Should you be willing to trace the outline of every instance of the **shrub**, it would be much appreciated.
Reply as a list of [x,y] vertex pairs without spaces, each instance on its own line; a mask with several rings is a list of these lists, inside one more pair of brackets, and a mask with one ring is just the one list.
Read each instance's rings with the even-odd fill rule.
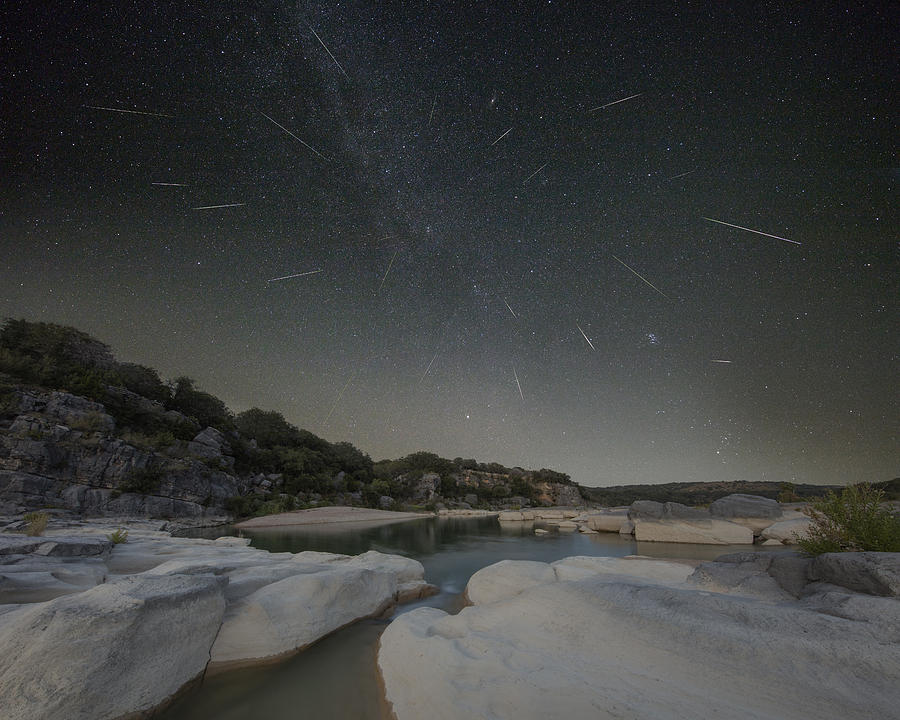
[[148,494],[157,490],[164,475],[163,471],[159,468],[155,467],[133,469],[120,483],[118,489],[122,492],[131,493]]
[[108,428],[106,419],[102,413],[93,411],[74,419],[68,423],[69,427],[73,430],[79,430],[88,433],[102,433]]
[[26,524],[26,535],[31,536],[41,536],[48,524],[49,520],[49,515],[45,512],[30,512],[24,515],[24,520]]
[[845,487],[840,495],[830,490],[824,498],[815,499],[805,511],[813,520],[805,538],[799,538],[798,543],[805,552],[814,555],[830,552],[863,551],[900,552],[900,519],[886,508],[882,507],[883,491],[872,488],[868,483]]
[[127,543],[128,531],[129,530],[120,528],[111,533],[107,535],[108,539],[114,544],[118,544]]

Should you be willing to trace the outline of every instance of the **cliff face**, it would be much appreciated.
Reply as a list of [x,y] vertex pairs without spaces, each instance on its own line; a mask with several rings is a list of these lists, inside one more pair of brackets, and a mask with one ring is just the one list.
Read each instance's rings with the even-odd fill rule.
[[6,398],[5,422],[0,425],[0,512],[16,513],[36,508],[59,507],[90,515],[132,515],[158,517],[195,517],[223,515],[225,498],[247,492],[248,482],[226,472],[235,461],[222,451],[229,447],[219,432],[208,428],[187,445],[188,455],[175,457],[113,437],[115,422],[103,405],[65,392],[18,389]]

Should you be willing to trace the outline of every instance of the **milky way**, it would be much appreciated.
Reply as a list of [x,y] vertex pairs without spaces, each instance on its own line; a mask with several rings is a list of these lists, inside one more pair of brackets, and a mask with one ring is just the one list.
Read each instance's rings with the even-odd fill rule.
[[418,450],[567,472],[587,485],[698,480],[766,480],[825,483],[886,479],[898,475],[898,270],[895,131],[896,20],[861,5],[838,10],[796,5],[601,7],[599,3],[412,4],[226,3],[3,10],[7,58],[1,64],[3,149],[0,314],[74,325],[109,343],[121,358],[157,367],[165,376],[187,374],[238,411],[257,404],[331,440],[349,440],[377,459]]

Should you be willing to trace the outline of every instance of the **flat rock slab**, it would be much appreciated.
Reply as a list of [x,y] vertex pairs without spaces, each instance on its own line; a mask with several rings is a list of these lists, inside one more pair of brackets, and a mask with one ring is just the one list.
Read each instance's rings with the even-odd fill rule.
[[333,506],[288,512],[249,519],[236,524],[236,527],[245,529],[330,523],[357,522],[394,522],[433,517],[434,513],[398,512],[350,507]]
[[702,544],[753,544],[753,531],[749,528],[733,522],[719,519],[653,519],[638,517],[633,518],[635,539],[639,541],[670,542]]
[[712,717],[728,720],[806,720],[811,717],[857,720],[894,716],[900,676],[900,647],[879,625],[865,621],[894,600],[862,596],[862,603],[817,595],[822,613],[795,602],[776,604],[629,577],[628,563],[620,563],[616,573],[603,573],[577,580],[534,585],[505,599],[465,608],[455,616],[433,608],[416,609],[395,619],[382,635],[378,661],[388,700],[398,720],[538,719],[567,717],[688,719]]
[[88,557],[105,555],[113,547],[113,543],[105,538],[76,536],[54,535],[36,537],[26,536],[0,535],[0,556],[14,554],[34,554],[59,557]]

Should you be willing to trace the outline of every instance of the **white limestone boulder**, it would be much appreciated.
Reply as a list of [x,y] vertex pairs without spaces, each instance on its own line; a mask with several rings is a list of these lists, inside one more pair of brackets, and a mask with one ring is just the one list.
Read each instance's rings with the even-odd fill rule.
[[768,540],[774,540],[784,544],[796,544],[798,539],[806,537],[812,522],[809,517],[803,516],[802,517],[783,520],[772,524],[763,529],[760,534],[763,539]]
[[753,532],[750,528],[728,521],[710,518],[683,519],[647,519],[638,517],[633,519],[635,539],[639,541],[668,542],[704,544],[753,544]]
[[556,575],[550,564],[534,561],[524,561],[504,560],[481,569],[472,575],[468,582],[465,592],[466,597],[471,604],[486,604],[510,598],[533,586],[556,581]]
[[212,577],[163,576],[126,578],[47,602],[20,606],[0,617],[0,695],[3,699],[0,715],[6,718],[40,718],[44,720],[106,720],[151,711],[203,672],[226,605],[221,589],[225,581]]
[[611,532],[615,533],[620,532],[622,527],[628,519],[626,508],[618,511],[609,511],[589,515],[586,519],[589,528],[598,532]]
[[393,603],[398,584],[396,576],[389,572],[349,566],[344,563],[337,567],[292,576],[268,585],[230,604],[210,655],[210,664],[233,664],[259,661],[291,653],[356,620],[382,612]]

